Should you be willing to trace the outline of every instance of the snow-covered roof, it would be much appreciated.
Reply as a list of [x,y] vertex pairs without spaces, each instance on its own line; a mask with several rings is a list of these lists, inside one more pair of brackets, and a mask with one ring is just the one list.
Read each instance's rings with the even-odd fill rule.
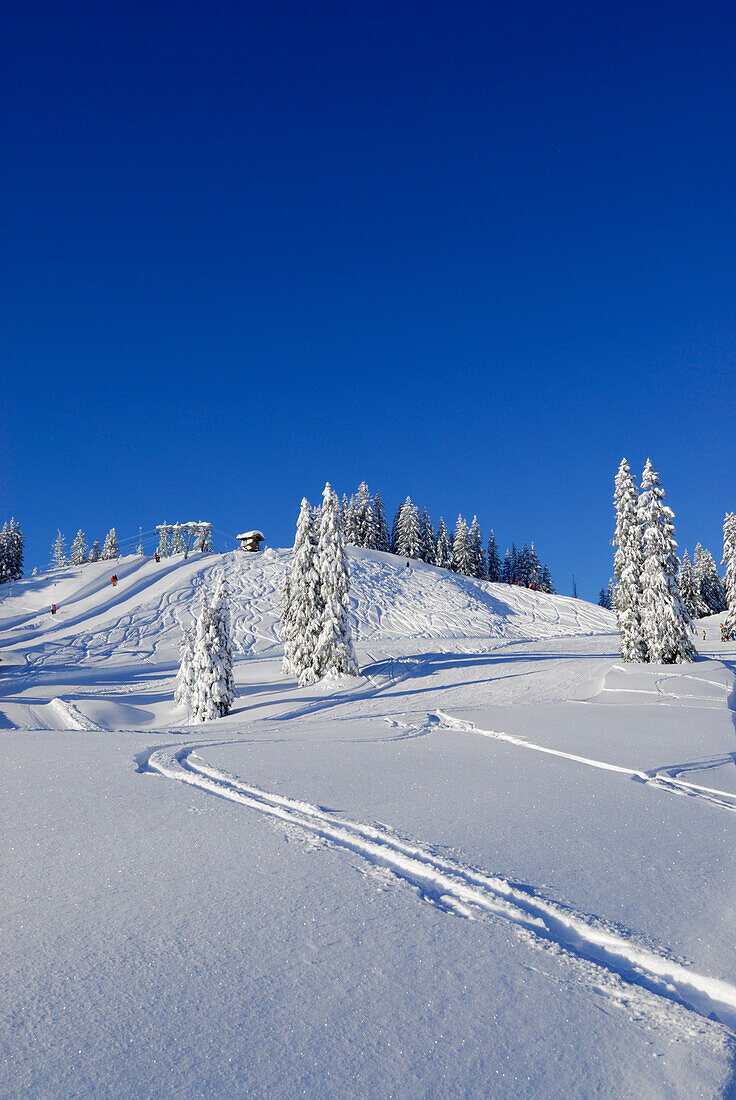
[[261,531],[255,530],[240,534],[236,536],[238,540],[254,539],[255,538],[262,540],[265,540],[265,536]]

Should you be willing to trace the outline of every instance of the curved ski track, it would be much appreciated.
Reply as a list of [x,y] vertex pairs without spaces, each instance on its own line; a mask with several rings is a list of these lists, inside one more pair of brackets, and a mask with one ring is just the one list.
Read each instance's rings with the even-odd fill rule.
[[601,969],[639,992],[643,990],[724,1025],[736,1035],[736,988],[723,980],[706,976],[641,944],[595,918],[583,916],[500,877],[461,864],[401,838],[386,828],[354,822],[307,802],[265,792],[238,777],[208,764],[197,755],[195,746],[177,749],[166,748],[153,751],[141,770],[150,771],[248,807],[314,837],[339,850],[347,851],[414,888],[420,897],[448,913],[471,919],[495,917],[504,919],[542,946],[549,946],[596,967]]
[[736,812],[736,793],[726,791],[697,784],[678,778],[683,772],[703,770],[736,763],[736,754],[727,754],[721,757],[667,766],[645,771],[581,756],[538,744],[519,736],[499,731],[484,730],[476,727],[474,723],[456,718],[438,709],[435,714],[429,716],[430,721],[447,729],[460,730],[512,744],[518,747],[565,759],[590,767],[624,774],[634,780],[677,795],[699,798],[731,812]]

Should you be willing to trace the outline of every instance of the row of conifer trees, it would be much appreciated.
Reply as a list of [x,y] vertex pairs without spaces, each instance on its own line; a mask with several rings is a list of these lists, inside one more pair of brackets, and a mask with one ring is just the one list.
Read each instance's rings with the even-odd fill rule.
[[365,480],[350,499],[343,495],[341,513],[346,544],[389,552],[408,559],[419,560],[475,578],[524,585],[548,592],[554,592],[549,568],[540,562],[533,543],[518,550],[514,543],[501,562],[493,530],[485,549],[478,517],[474,516],[470,526],[464,517],[458,516],[454,534],[450,536],[442,516],[436,531],[427,510],[420,512],[409,496],[397,509],[390,535],[380,491],[373,498]]

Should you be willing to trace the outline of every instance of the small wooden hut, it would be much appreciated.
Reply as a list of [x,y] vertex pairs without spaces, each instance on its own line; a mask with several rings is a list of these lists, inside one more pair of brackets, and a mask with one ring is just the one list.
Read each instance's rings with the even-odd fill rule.
[[260,543],[266,540],[262,532],[255,530],[237,535],[241,550],[248,552],[258,552],[260,549]]

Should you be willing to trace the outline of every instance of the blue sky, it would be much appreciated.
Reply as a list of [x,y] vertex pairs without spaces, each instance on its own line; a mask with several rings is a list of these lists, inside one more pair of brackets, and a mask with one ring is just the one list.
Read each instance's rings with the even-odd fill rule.
[[300,498],[316,500],[327,478],[341,494],[365,478],[392,510],[407,493],[436,519],[478,514],[485,534],[493,526],[500,546],[533,539],[563,594],[576,574],[580,594],[594,599],[611,572],[612,479],[623,454],[638,473],[650,454],[673,506],[681,546],[700,540],[719,558],[723,512],[736,509],[733,404],[736,315],[736,9],[729,4],[403,3],[189,3],[6,4],[0,19],[3,172],[0,178],[2,216],[2,519],[15,514],[27,535],[27,566],[46,564],[56,529],[101,538],[112,524],[124,538],[165,520],[207,519],[225,533],[259,526],[273,546],[291,544]]

